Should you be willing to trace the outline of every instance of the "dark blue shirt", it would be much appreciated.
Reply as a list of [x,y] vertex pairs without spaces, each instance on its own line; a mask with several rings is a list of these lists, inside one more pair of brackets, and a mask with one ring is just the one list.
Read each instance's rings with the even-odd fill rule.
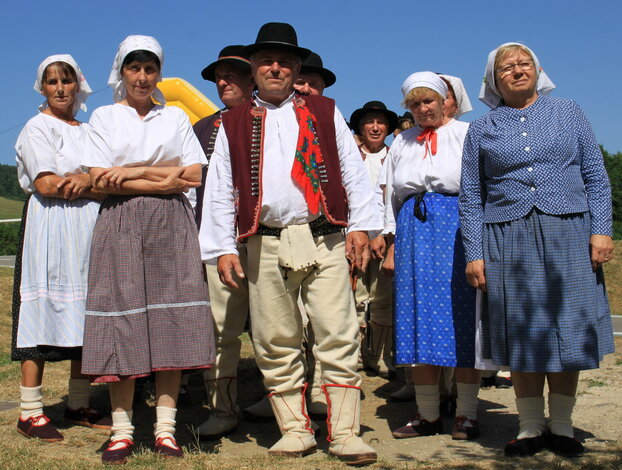
[[501,106],[489,112],[471,124],[467,133],[463,150],[460,202],[461,229],[468,262],[483,258],[482,239],[483,224],[504,222],[522,218],[535,208],[552,215],[589,212],[591,216],[591,234],[612,235],[612,222],[611,190],[602,155],[590,125],[580,107],[573,101],[540,95],[532,105],[524,109]]

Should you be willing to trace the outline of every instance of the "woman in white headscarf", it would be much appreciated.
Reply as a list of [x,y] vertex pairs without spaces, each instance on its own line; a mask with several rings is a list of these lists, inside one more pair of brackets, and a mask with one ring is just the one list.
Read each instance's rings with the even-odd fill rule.
[[84,165],[89,167],[93,186],[109,195],[102,208],[93,234],[84,342],[83,373],[92,376],[96,382],[109,382],[112,408],[113,432],[110,443],[102,455],[103,463],[124,463],[131,453],[133,445],[132,407],[135,379],[155,372],[156,400],[155,452],[165,456],[180,457],[184,454],[174,439],[176,406],[182,370],[208,368],[215,360],[212,323],[193,213],[184,192],[200,184],[202,167],[207,161],[187,117],[180,108],[164,106],[164,98],[157,88],[163,62],[163,52],[156,39],[146,36],[129,36],[120,44],[108,83],[114,90],[114,104],[95,109],[90,121],[89,139]]
[[[572,101],[547,96],[555,86],[541,69],[536,55],[526,45],[507,43],[489,53],[480,99],[492,110],[471,124],[465,140],[460,201],[461,225],[467,259],[466,273],[470,284],[486,293],[487,308],[483,308],[478,327],[481,331],[481,358],[495,365],[509,367],[514,385],[520,425],[518,436],[504,447],[506,455],[531,455],[546,447],[559,454],[574,456],[583,453],[583,446],[574,437],[571,419],[580,370],[597,368],[604,355],[614,351],[612,327],[601,265],[611,258],[613,249],[611,192],[601,153],[590,126],[580,107]],[[549,421],[545,422],[543,388],[546,379],[549,389]]]
[[446,83],[436,74],[431,72],[418,72],[409,76],[402,85],[403,103],[414,116],[417,126],[403,132],[394,140],[386,160],[385,227],[383,233],[390,239],[394,238],[395,290],[394,303],[395,365],[410,368],[417,398],[418,414],[409,422],[392,433],[396,439],[431,435],[443,432],[442,419],[439,413],[439,378],[442,367],[456,367],[458,397],[455,423],[452,432],[453,439],[475,439],[479,434],[477,414],[479,383],[479,373],[474,370],[475,318],[475,290],[467,284],[462,274],[465,264],[459,232],[457,197],[460,181],[460,168],[463,140],[469,126],[446,115],[443,107],[448,91]]
[[99,207],[98,199],[103,199],[106,195],[93,189],[89,177],[80,167],[87,126],[74,118],[80,109],[86,110],[85,102],[91,90],[77,64],[69,54],[48,56],[38,67],[34,89],[45,97],[39,113],[27,122],[16,143],[16,157],[19,184],[29,197],[24,207],[21,230],[22,240],[17,257],[14,286],[12,359],[21,361],[21,415],[16,428],[22,435],[58,442],[64,438],[44,415],[41,388],[45,361],[71,360],[71,374],[65,419],[70,422],[91,427],[110,428],[110,420],[89,407],[90,381],[80,375],[88,264],[91,236]]

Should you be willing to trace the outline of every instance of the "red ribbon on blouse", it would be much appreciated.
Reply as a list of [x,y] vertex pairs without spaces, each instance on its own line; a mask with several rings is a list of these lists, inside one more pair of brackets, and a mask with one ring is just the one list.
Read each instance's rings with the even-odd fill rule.
[[425,149],[425,153],[423,159],[427,158],[428,150],[428,145],[432,155],[436,155],[437,151],[437,134],[434,127],[426,127],[423,131],[416,139],[418,141],[424,141]]

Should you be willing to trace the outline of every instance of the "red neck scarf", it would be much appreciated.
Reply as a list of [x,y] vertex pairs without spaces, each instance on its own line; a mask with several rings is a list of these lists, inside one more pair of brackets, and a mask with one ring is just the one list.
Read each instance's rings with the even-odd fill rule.
[[436,155],[437,151],[437,134],[434,127],[428,127],[423,130],[423,132],[415,139],[420,142],[423,141],[425,146],[425,153],[423,159],[427,158],[428,151],[428,147],[430,150],[432,155]]
[[299,133],[294,161],[291,172],[292,178],[302,190],[309,209],[312,214],[316,214],[319,212],[321,192],[319,176],[317,166],[323,162],[323,160],[316,131],[316,119],[305,104],[305,100],[297,96],[294,100],[294,107],[299,127]]

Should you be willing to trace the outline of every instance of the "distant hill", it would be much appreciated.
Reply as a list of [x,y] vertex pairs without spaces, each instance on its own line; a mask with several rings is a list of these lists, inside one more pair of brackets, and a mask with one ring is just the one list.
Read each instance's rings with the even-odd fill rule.
[[25,194],[19,185],[17,177],[17,171],[15,166],[10,165],[0,164],[0,196],[8,199],[22,201],[26,198]]

